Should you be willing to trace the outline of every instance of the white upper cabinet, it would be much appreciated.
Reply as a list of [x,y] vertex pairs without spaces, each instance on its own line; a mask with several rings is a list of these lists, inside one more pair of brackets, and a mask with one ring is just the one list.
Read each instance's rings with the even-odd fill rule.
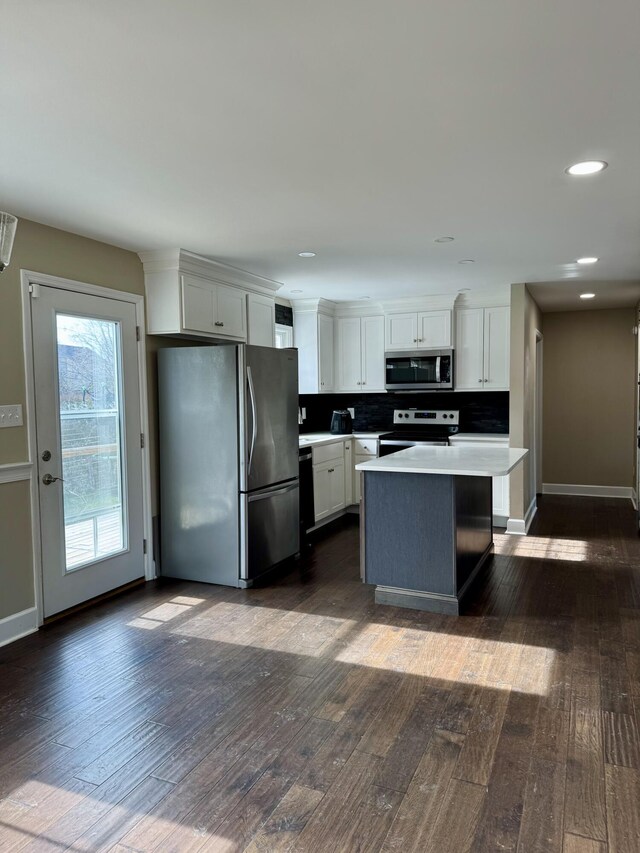
[[335,390],[342,392],[350,391],[365,392],[384,391],[384,316],[373,316],[371,317],[341,317],[336,319],[336,366],[337,380]]
[[419,312],[417,325],[418,333],[418,342],[419,348],[449,348],[452,344],[452,312],[449,310]]
[[510,310],[508,306],[461,309],[456,312],[455,390],[509,390],[509,346]]
[[247,297],[248,343],[253,345],[275,347],[275,298],[251,293]]
[[417,313],[399,313],[386,315],[386,349],[390,351],[402,349],[413,349],[417,348],[418,335],[418,317]]
[[274,346],[274,294],[281,285],[264,278],[179,249],[139,253],[144,266],[145,282],[147,330],[149,334],[174,335],[225,340],[232,342],[248,342],[248,309],[253,312],[252,323],[256,341],[269,346]]
[[362,390],[366,392],[385,391],[385,366],[384,355],[385,351],[384,316],[372,316],[361,318],[361,340]]
[[391,313],[386,316],[386,349],[390,351],[408,349],[422,349],[449,348],[452,344],[452,310],[444,310],[403,313]]
[[491,390],[508,390],[510,381],[510,353],[509,349],[510,327],[510,309],[506,307],[484,308],[484,388]]
[[483,342],[484,308],[459,309],[456,313],[456,347],[454,355],[455,379],[454,386],[455,390],[483,390],[483,364],[484,356]]
[[318,314],[318,321],[319,363],[319,378],[320,390],[323,392],[333,391],[334,383],[334,319],[324,314]]
[[246,293],[236,288],[223,285],[216,285],[217,297],[217,310],[214,325],[217,335],[246,341],[247,331]]
[[304,304],[301,308],[294,303],[294,345],[298,350],[299,394],[328,393],[334,391],[334,318],[328,314],[318,310],[315,300],[311,306]]
[[361,347],[361,319],[358,317],[350,318],[337,318],[336,323],[336,360],[337,376],[336,391],[360,391],[362,382]]
[[215,330],[214,324],[216,315],[216,288],[214,284],[201,278],[189,275],[181,276],[182,284],[181,292],[182,310],[182,325],[184,329],[213,334]]

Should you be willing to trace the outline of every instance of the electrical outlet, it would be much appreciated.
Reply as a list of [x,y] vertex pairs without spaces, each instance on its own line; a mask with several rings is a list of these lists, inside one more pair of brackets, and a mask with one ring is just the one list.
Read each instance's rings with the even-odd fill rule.
[[306,420],[307,415],[306,412],[306,407],[302,407],[302,419],[305,420]]
[[350,414],[353,420],[355,417],[355,409],[352,407],[348,407],[347,410]]
[[18,404],[10,405],[0,406],[0,428],[11,427],[18,427],[23,425],[22,405]]

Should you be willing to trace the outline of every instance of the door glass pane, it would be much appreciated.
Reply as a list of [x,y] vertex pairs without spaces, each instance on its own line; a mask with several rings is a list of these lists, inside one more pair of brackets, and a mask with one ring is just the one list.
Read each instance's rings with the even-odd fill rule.
[[120,325],[115,321],[57,314],[57,331],[58,380],[64,509],[64,525],[67,572],[123,550],[126,546],[125,508],[123,498],[123,464]]

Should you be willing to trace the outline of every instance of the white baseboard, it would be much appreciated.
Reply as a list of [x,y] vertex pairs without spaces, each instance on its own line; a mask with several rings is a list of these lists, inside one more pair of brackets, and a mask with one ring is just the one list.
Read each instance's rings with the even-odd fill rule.
[[509,518],[506,527],[506,533],[514,535],[527,535],[532,522],[537,510],[537,504],[536,497],[534,496],[525,515],[524,519]]
[[603,497],[620,498],[633,500],[634,492],[633,487],[588,485],[568,484],[544,483],[542,488],[543,494]]
[[36,607],[32,607],[7,617],[0,619],[0,647],[8,644],[32,633],[38,630],[38,617]]

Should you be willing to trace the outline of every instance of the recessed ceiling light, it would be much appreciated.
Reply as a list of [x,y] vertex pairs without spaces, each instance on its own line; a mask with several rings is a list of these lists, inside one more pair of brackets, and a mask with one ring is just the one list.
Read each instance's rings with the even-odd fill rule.
[[470,292],[470,288],[461,288],[463,289],[459,289],[458,292],[460,294],[468,292]]
[[592,264],[596,263],[599,259],[596,257],[583,257],[577,259],[577,263],[580,264],[585,265]]
[[581,299],[591,299],[595,297],[595,293],[583,293],[579,295]]
[[454,241],[455,238],[450,236],[442,236],[444,237],[435,238],[434,242],[439,243],[446,243]]
[[306,258],[311,258],[316,256],[316,252],[304,251],[299,253],[298,252],[299,257]]
[[302,293],[303,291],[299,289],[295,289],[290,291],[292,292],[290,293]]
[[604,170],[608,165],[605,161],[599,160],[590,160],[577,163],[572,165],[565,170],[567,174],[575,176],[585,176],[595,174]]
[[361,300],[368,300],[372,297],[368,296],[362,296],[358,298]]
[[475,263],[475,260],[471,259],[463,259],[458,261],[459,264],[471,264]]

